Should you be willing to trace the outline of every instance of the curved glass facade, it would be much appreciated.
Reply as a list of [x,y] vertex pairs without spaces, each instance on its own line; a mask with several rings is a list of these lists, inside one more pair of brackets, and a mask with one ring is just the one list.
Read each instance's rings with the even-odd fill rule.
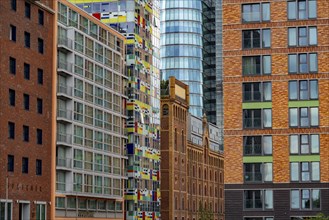
[[190,89],[190,112],[196,116],[201,117],[203,113],[203,78],[202,49],[203,45],[202,34],[202,0],[161,0],[161,24],[160,28],[161,38],[161,46],[160,53],[161,61],[162,79],[167,79],[171,76],[174,76],[178,79],[189,85]]

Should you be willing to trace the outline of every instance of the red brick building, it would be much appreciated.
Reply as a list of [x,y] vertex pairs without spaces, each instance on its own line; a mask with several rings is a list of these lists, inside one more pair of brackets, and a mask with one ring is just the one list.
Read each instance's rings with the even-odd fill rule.
[[51,139],[52,133],[53,101],[52,97],[55,50],[55,19],[54,10],[56,1],[42,0],[38,1],[28,0],[1,0],[0,5],[0,99],[0,209],[0,219],[10,220],[33,219],[50,219],[51,201],[51,166],[52,146]]
[[[162,85],[161,112],[161,159],[162,163],[161,168],[162,181],[161,186],[161,215],[162,219],[182,220],[184,219],[195,220],[207,214],[215,219],[224,219],[223,170],[223,154],[220,148],[219,141],[219,129],[215,126],[207,122],[206,117],[200,118],[192,116],[188,113],[189,103],[189,91],[188,86],[172,77],[168,81]],[[201,207],[206,211],[202,212]]]

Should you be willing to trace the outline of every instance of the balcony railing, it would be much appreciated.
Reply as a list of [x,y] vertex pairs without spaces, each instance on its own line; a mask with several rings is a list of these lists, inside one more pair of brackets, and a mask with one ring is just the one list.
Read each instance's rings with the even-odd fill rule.
[[72,135],[62,133],[58,133],[57,136],[57,143],[61,143],[72,144]]
[[68,120],[72,120],[72,111],[70,110],[62,109],[58,109],[57,112],[57,118],[63,118]]
[[56,162],[56,166],[59,167],[68,168],[72,168],[72,159],[64,158],[57,158]]
[[73,41],[70,39],[63,37],[59,37],[58,40],[58,47],[63,47],[63,46],[69,49],[73,49]]
[[72,73],[73,71],[73,64],[69,62],[59,61],[58,62],[58,68],[59,72],[61,70],[63,70],[68,73]]
[[57,93],[59,93],[64,94],[68,96],[72,96],[72,87],[67,86],[62,84],[59,84],[57,88]]

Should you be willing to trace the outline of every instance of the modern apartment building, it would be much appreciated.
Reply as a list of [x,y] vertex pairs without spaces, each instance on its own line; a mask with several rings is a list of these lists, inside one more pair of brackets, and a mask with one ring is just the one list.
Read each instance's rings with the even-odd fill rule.
[[220,219],[224,219],[224,160],[220,145],[220,132],[219,128],[212,124],[207,122],[206,116],[199,118],[192,115],[188,112],[190,96],[189,87],[185,84],[171,76],[161,87],[161,155],[162,159],[161,170],[162,179],[161,188],[162,201],[161,202],[161,215],[162,219]]
[[126,121],[126,104],[127,98],[124,94],[128,79],[125,69],[125,60],[124,36],[66,0],[58,0],[58,21],[57,88],[57,128],[56,151],[56,219],[86,218],[93,219],[124,219],[124,198],[125,164],[127,159],[124,147],[127,141],[127,137],[124,132]]
[[126,170],[128,179],[125,186],[125,201],[126,219],[160,219],[160,213],[160,115],[160,82],[159,59],[159,0],[138,0],[134,1],[126,0],[122,1],[116,0],[69,0],[101,21],[114,28],[125,35],[126,51],[126,70],[128,78],[128,82],[126,88],[128,98],[127,103],[127,112],[128,116],[126,126],[126,133],[128,137],[125,154],[128,158]]
[[329,214],[329,175],[328,171],[329,121],[328,107],[329,65],[328,67],[329,54],[328,50],[329,44],[329,5],[327,1],[319,0],[257,1],[238,1],[224,0],[223,5],[224,105],[225,184],[225,214],[227,219],[234,220],[285,220],[306,219],[319,213]]
[[51,143],[52,125],[53,106],[52,101],[53,77],[55,66],[54,59],[55,55],[54,42],[55,19],[53,2],[44,0],[37,1],[3,0],[0,4],[0,49],[0,132],[0,219],[8,220],[39,219],[49,219],[51,207],[51,160],[52,152]]

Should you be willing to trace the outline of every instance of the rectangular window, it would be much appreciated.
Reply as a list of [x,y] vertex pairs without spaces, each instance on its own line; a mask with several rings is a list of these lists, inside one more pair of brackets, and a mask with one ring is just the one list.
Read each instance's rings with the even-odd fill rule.
[[261,4],[258,3],[254,4],[243,4],[242,7],[242,18],[243,22],[253,22],[270,21],[270,3],[263,3]]
[[43,140],[42,129],[37,129],[37,138],[36,136],[37,140],[37,144],[41,145],[43,142]]
[[245,190],[244,193],[244,209],[257,209],[262,210],[273,209],[273,191],[271,190]]
[[244,109],[243,112],[243,127],[248,129],[249,128],[268,128],[272,127],[272,110],[270,109]]
[[258,29],[256,30],[243,30],[242,33],[243,43],[243,47],[244,49],[259,48],[269,48],[271,45],[271,33],[270,29]]
[[319,116],[318,107],[304,107],[300,108],[289,108],[289,123],[290,127],[315,127],[319,126]]
[[310,134],[312,135],[306,134],[299,135],[295,134],[294,135],[290,135],[290,154],[302,154],[300,155],[307,154],[319,154],[319,135],[315,134]]
[[23,125],[23,141],[28,142],[29,140],[29,126]]
[[244,102],[263,101],[271,101],[272,95],[272,89],[271,82],[266,82],[260,83],[262,82],[259,82],[255,83],[243,83],[243,96]]
[[37,204],[36,207],[36,220],[46,220],[46,204]]
[[44,53],[44,43],[43,39],[39,38],[38,39],[38,52],[42,54]]
[[29,3],[25,2],[25,17],[27,18],[31,18],[31,5]]
[[37,98],[37,113],[42,114],[43,112],[43,100],[39,98]]
[[25,47],[30,48],[30,33],[26,32],[24,32],[24,43]]
[[244,76],[253,75],[266,75],[271,74],[271,56],[266,56],[248,56],[242,57],[243,73]]
[[42,160],[38,159],[36,159],[36,175],[41,176],[42,174]]
[[24,63],[24,79],[29,80],[30,78],[30,64]]
[[11,9],[15,11],[16,11],[17,7],[17,0],[11,0]]
[[43,11],[39,9],[38,12],[38,21],[39,25],[44,25],[44,11]]
[[290,171],[291,181],[300,182],[309,182],[320,181],[320,162],[291,162],[290,165]]
[[0,201],[0,218],[6,220],[12,220],[12,202],[6,201]]
[[300,74],[307,73],[316,73],[318,70],[318,65],[317,54],[315,53],[310,53],[308,54],[304,53],[306,54],[289,54],[288,57],[288,65],[289,73],[302,73]]
[[15,106],[15,90],[9,89],[9,105],[11,106]]
[[296,80],[291,80],[293,81],[289,81],[289,100],[317,100],[318,98],[318,80],[309,80],[311,81],[303,80],[298,81]]
[[291,209],[297,209],[308,210],[312,209],[313,210],[320,209],[320,190],[318,189],[293,189],[295,190],[291,190],[290,201],[292,202],[290,203]]
[[30,98],[28,94],[24,94],[23,96],[24,106],[23,106],[25,110],[29,110],[29,108]]
[[288,28],[288,46],[310,46],[317,45],[317,27],[301,27],[295,28],[297,27],[291,27],[293,28]]
[[11,74],[16,74],[16,59],[11,57],[9,59],[9,70]]
[[255,155],[253,156],[260,155],[272,155],[272,136],[244,136],[243,138],[243,142],[244,156],[250,156]]
[[272,163],[245,163],[244,166],[244,181],[247,182],[271,182],[273,178],[272,171]]
[[8,155],[7,162],[7,171],[10,172],[14,172],[14,155]]
[[38,69],[37,71],[38,77],[37,81],[38,79],[38,84],[42,85],[43,83],[43,70],[41,69]]
[[23,157],[22,160],[22,173],[28,173],[28,171],[29,159],[25,157]]
[[11,122],[8,122],[8,138],[10,139],[14,139],[15,137],[15,123]]
[[12,25],[10,25],[10,36],[9,36],[11,41],[17,42],[16,41],[16,26]]
[[317,7],[316,0],[295,0],[291,1],[288,1],[287,10],[288,19],[291,20],[296,20],[313,19],[317,17]]

